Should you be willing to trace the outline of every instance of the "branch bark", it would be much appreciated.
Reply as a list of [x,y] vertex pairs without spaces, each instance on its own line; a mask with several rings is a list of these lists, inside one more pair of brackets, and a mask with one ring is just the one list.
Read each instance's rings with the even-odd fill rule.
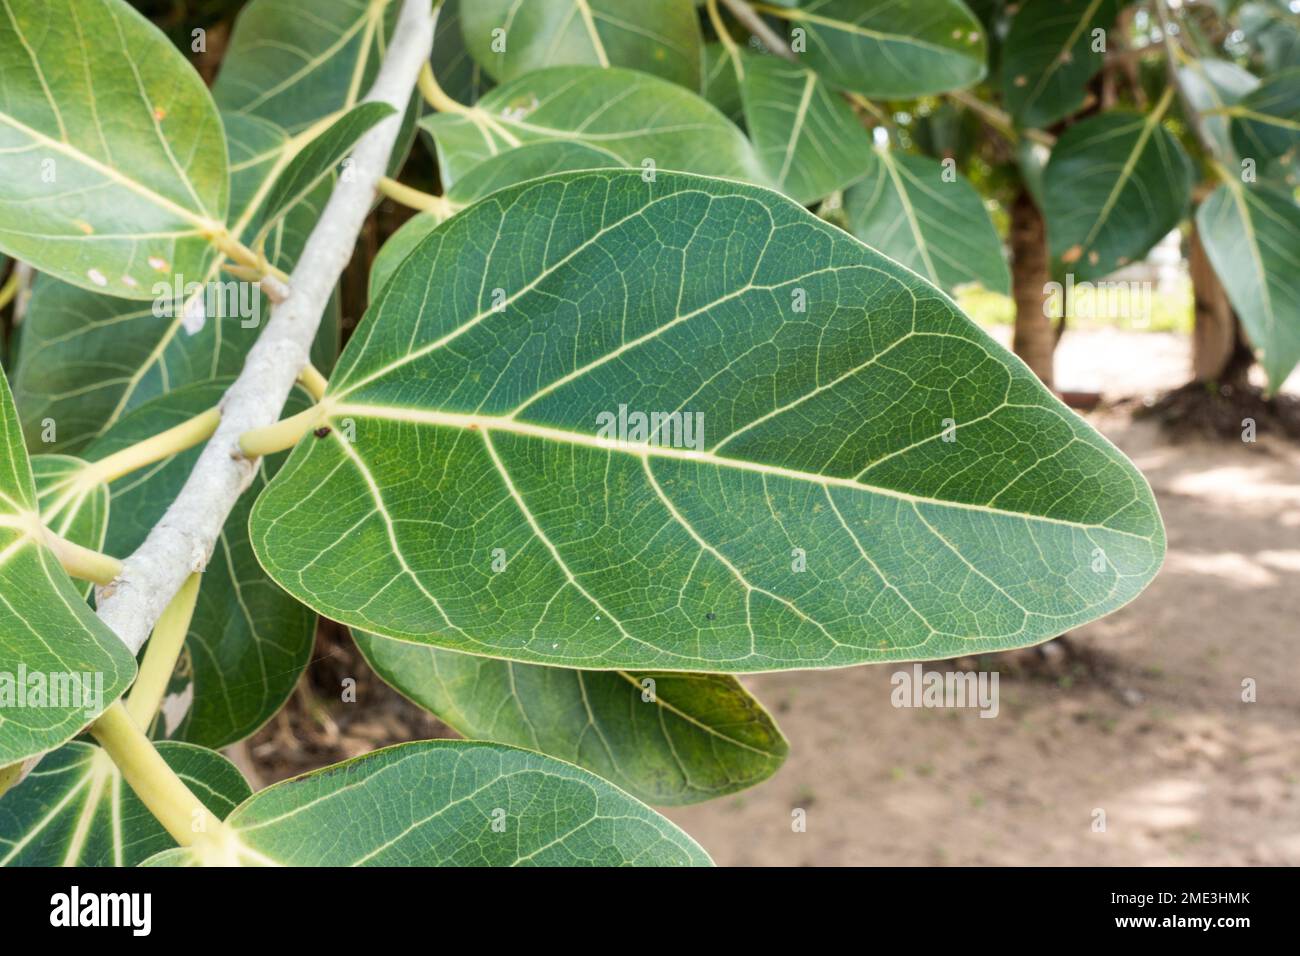
[[389,102],[397,112],[373,128],[354,149],[353,177],[339,181],[297,264],[285,299],[273,308],[271,319],[248,355],[240,375],[223,397],[221,422],[176,499],[140,547],[124,563],[121,575],[97,592],[98,615],[134,653],[139,651],[159,617],[192,572],[204,570],[229,512],[253,478],[257,463],[239,453],[238,438],[246,431],[276,422],[292,387],[308,360],[310,347],[327,301],[351,255],[359,232],[372,205],[420,69],[430,56],[433,28],[430,0],[404,0],[390,49],[366,100]]

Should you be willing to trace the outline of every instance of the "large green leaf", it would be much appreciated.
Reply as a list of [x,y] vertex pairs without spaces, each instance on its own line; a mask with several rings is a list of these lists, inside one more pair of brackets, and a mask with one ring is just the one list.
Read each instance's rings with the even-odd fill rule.
[[654,74],[692,89],[699,88],[701,35],[693,0],[570,0],[471,0],[461,9],[460,20],[466,46],[478,63],[498,81],[507,81],[543,67],[567,65],[619,66]]
[[1271,391],[1279,388],[1300,360],[1300,209],[1291,195],[1261,184],[1251,186],[1228,180],[1203,201],[1197,213],[1197,226],[1201,241],[1238,317],[1245,327],[1267,375]]
[[[615,154],[599,148],[568,140],[546,140],[517,147],[479,163],[449,189],[445,197],[453,213],[498,190],[517,183],[562,171],[626,166],[625,162]],[[399,264],[418,242],[446,218],[444,212],[426,211],[413,216],[386,241],[371,264],[368,289],[370,300],[374,298]]]
[[35,487],[7,382],[0,374],[0,657],[0,767],[49,751],[72,738],[125,690],[135,676],[134,660],[124,644],[93,614],[53,554],[43,545]]
[[751,145],[734,125],[706,101],[685,88],[649,75],[629,70],[578,66],[546,68],[508,82],[486,94],[468,113],[440,113],[424,117],[419,124],[433,136],[445,185],[450,186],[477,164],[522,143],[549,140],[569,140],[610,151],[628,165],[640,166],[648,159],[659,169],[680,170],[761,182],[765,179]]
[[982,25],[959,0],[826,0],[813,0],[793,8],[756,4],[759,10],[789,20],[789,42],[804,63],[819,73],[832,85],[871,96],[886,98],[912,97],[966,87],[980,80],[986,72],[986,43]]
[[[275,585],[261,570],[247,537],[248,515],[254,498],[283,459],[283,455],[265,459],[253,485],[233,508],[206,568],[184,647],[168,689],[168,699],[153,730],[155,735],[218,748],[251,735],[278,711],[292,691],[311,653],[316,616]],[[114,554],[131,554],[142,542],[180,490],[202,449],[197,447],[113,482],[107,549]],[[138,408],[85,448],[83,455],[92,463],[217,405],[231,380],[221,379],[177,389]],[[305,394],[296,391],[287,406],[290,413],[307,406]]]
[[224,225],[228,199],[227,149],[213,101],[201,79],[161,32],[121,0],[7,0],[0,22],[0,50],[4,50],[3,88],[0,92],[0,154],[5,155],[5,172],[0,178],[0,248],[44,271],[79,286],[129,298],[151,298],[153,282],[176,273],[202,275],[217,255],[207,236]]
[[[226,818],[234,833],[233,861],[243,865],[395,866],[399,865],[436,866],[709,865],[709,858],[694,841],[669,821],[599,777],[553,758],[496,744],[439,740],[398,745],[275,785],[254,795]],[[191,850],[172,850],[153,857],[148,865],[194,865],[201,858]]]
[[1086,84],[1103,65],[1105,45],[1097,49],[1092,32],[1111,28],[1121,0],[1025,0],[1015,13],[1002,48],[1003,98],[1008,109],[1022,126],[1045,127],[1077,111],[1084,101]]
[[1194,174],[1193,166],[1175,137],[1160,125],[1164,110],[1158,107],[1147,115],[1122,109],[1092,117],[1069,128],[1058,140],[1044,173],[1044,209],[1054,276],[1073,273],[1077,282],[1100,278],[1141,257],[1176,226],[1187,211]]
[[[250,528],[259,559],[280,585],[328,617],[385,636],[523,661],[605,669],[748,671],[941,657],[1032,644],[1119,607],[1142,589],[1162,561],[1163,531],[1149,488],[1135,468],[929,284],[778,194],[745,184],[664,172],[648,183],[635,170],[564,173],[504,190],[443,223],[406,258],[359,326],[332,378],[320,413],[331,434],[304,439],[254,507]],[[634,413],[682,413],[660,443],[614,427],[622,405]]]
[[[0,802],[0,866],[134,866],[176,844],[122,778],[113,761],[98,746],[74,740],[43,759],[39,768]],[[166,742],[156,745],[161,756],[205,806],[221,819],[251,795],[251,790],[237,768],[216,752],[187,744]]]
[[731,675],[662,672],[588,671],[516,663],[401,642],[357,631],[353,634],[368,662],[384,680],[466,737],[520,746],[563,759],[593,771],[649,804],[667,806],[694,803],[745,789],[771,776],[784,761],[789,745],[760,703]]
[[1300,142],[1300,67],[1270,76],[1258,87],[1239,100],[1231,111],[1233,140],[1240,155],[1251,157],[1262,166],[1275,159],[1281,159],[1285,165],[1294,166]]
[[740,86],[747,129],[770,181],[797,202],[808,205],[851,183],[865,174],[872,146],[872,139],[845,100],[826,86],[816,73],[772,56],[744,56]]
[[864,242],[897,260],[946,290],[974,281],[993,291],[1009,294],[1010,277],[999,237],[981,197],[970,183],[954,171],[946,175],[944,165],[930,158],[881,148],[868,153],[868,171],[864,180],[846,192],[844,200],[850,231]]

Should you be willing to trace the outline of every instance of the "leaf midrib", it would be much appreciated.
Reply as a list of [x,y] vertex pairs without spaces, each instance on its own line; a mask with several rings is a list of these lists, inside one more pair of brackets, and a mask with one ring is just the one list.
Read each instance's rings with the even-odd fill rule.
[[758,3],[753,3],[754,9],[790,21],[805,21],[837,31],[856,34],[885,43],[893,43],[920,48],[947,55],[966,55],[966,51],[956,46],[946,46],[929,42],[912,36],[872,30],[852,21],[838,20],[798,8],[787,8]]
[[0,120],[26,136],[92,169],[126,189],[135,193],[151,203],[196,226],[195,235],[222,230],[224,223],[206,217],[182,206],[113,168],[102,163],[69,143],[54,139],[28,126],[7,113],[0,113]]
[[657,458],[692,462],[816,484],[826,487],[841,487],[917,504],[954,508],[1027,521],[1037,521],[1085,530],[1101,530],[1150,543],[1151,537],[1101,524],[1083,522],[913,494],[842,477],[825,475],[684,448],[626,442],[500,416],[467,414],[391,405],[332,401],[327,397],[322,404],[322,422],[334,426],[335,434],[344,419],[357,417],[478,432],[485,434],[502,433],[632,455],[646,461]]

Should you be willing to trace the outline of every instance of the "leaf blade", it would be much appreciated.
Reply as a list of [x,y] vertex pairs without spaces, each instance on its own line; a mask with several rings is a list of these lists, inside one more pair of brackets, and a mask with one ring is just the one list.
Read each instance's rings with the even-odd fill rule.
[[1198,208],[1197,224],[1201,240],[1232,305],[1258,352],[1272,392],[1280,388],[1300,359],[1300,325],[1295,318],[1300,312],[1300,210],[1288,194],[1261,184],[1250,186],[1230,181],[1218,187]]
[[[1154,574],[1163,556],[1163,528],[1142,475],[943,297],[920,279],[769,190],[667,172],[647,184],[632,170],[562,174],[504,190],[437,228],[398,268],[341,359],[325,399],[325,420],[355,435],[301,443],[254,507],[250,525],[258,558],[281,585],[326,616],[385,636],[532,663],[596,668],[739,672],[934,657],[1034,643],[1128,602]],[[617,408],[703,414],[712,431],[700,450],[608,435]],[[790,548],[824,547],[815,575],[793,573]],[[957,603],[930,575],[948,575],[978,596]],[[463,500],[440,484],[446,475],[466,475],[473,493]],[[504,549],[514,573],[491,573],[491,548]],[[961,442],[942,441],[945,417],[968,429]],[[656,269],[614,268],[649,253]],[[1085,571],[1096,548],[1108,555],[1101,572]],[[339,572],[314,560],[326,548],[338,558]],[[907,395],[906,415],[882,396]],[[662,369],[652,380],[630,374],[633,368]],[[1037,436],[1025,445],[1005,437],[1018,432]]]
[[915,0],[904,5],[882,0],[811,0],[794,8],[757,4],[760,11],[789,21],[791,46],[804,62],[833,85],[871,97],[908,98],[965,87],[979,81],[986,73],[986,39],[982,26],[965,5],[955,0]]
[[749,143],[736,127],[712,106],[691,91],[653,76],[624,69],[574,66],[551,67],[526,74],[487,93],[469,114],[438,113],[424,117],[419,125],[432,135],[445,184],[450,188],[475,165],[523,143],[565,139],[612,152],[628,165],[639,166],[648,158],[658,168],[675,169],[762,182],[766,178]]
[[692,90],[699,84],[701,36],[693,0],[647,0],[633,5],[613,0],[537,0],[521,5],[510,0],[474,0],[461,11],[461,26],[465,43],[475,60],[498,81],[505,82],[541,68],[566,65],[619,66],[655,74]]
[[[225,140],[210,94],[186,60],[155,27],[121,0],[53,1],[11,0],[0,20],[0,46],[18,53],[5,75],[6,99],[0,111],[0,149],[7,154],[8,173],[0,182],[0,248],[44,271],[84,288],[135,299],[148,298],[150,282],[160,274],[178,271],[201,275],[217,255],[207,236],[223,226],[229,198]],[[97,103],[101,90],[118,90],[111,126],[101,123]]]
[[[0,676],[0,767],[49,751],[73,737],[128,687],[135,675],[135,661],[123,643],[92,612],[49,550],[34,537],[38,517],[36,492],[7,382],[0,374],[0,448],[5,452],[0,470],[0,660],[6,665]],[[39,701],[35,693],[38,687],[43,688]]]
[[[235,831],[237,861],[246,865],[345,866],[378,865],[473,866],[482,865],[710,865],[704,851],[673,824],[597,776],[550,757],[500,745],[466,741],[437,740],[396,745],[262,790],[237,808],[225,821]],[[198,858],[184,850],[159,853],[145,865],[194,865]],[[326,831],[338,839],[319,840]]]
[[[74,740],[43,759],[39,774],[32,774],[0,803],[0,866],[134,866],[176,844],[125,782],[110,758],[98,746]],[[253,793],[238,770],[218,753],[188,744],[164,742],[157,745],[159,754],[198,798],[219,819],[224,818]]]
[[946,177],[943,165],[930,158],[889,150],[872,150],[871,163],[862,181],[845,192],[844,206],[852,234],[923,276],[947,291],[963,283],[976,282],[993,291],[1010,294],[1010,272],[1002,253],[1001,241],[980,196],[963,176]]
[[788,753],[788,744],[762,705],[731,676],[665,672],[641,673],[572,670],[514,663],[399,642],[358,631],[353,636],[367,661],[385,681],[465,737],[529,748],[586,768],[653,806],[678,806],[712,799],[751,787],[774,774]]

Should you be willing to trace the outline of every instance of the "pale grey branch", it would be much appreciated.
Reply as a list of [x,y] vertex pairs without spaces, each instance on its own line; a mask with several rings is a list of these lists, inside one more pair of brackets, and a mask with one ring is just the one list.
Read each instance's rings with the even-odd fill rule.
[[222,420],[176,499],[140,547],[125,561],[121,576],[97,592],[98,615],[135,653],[141,648],[160,615],[192,570],[204,568],[228,515],[253,476],[256,463],[239,456],[237,439],[247,430],[275,423],[301,369],[305,364],[325,305],[351,255],[360,229],[374,201],[377,180],[383,175],[420,68],[430,56],[433,28],[430,0],[404,0],[390,49],[366,100],[388,102],[399,111],[364,135],[353,153],[353,175],[339,181],[291,276],[290,287],[246,359],[241,373],[222,399]]

